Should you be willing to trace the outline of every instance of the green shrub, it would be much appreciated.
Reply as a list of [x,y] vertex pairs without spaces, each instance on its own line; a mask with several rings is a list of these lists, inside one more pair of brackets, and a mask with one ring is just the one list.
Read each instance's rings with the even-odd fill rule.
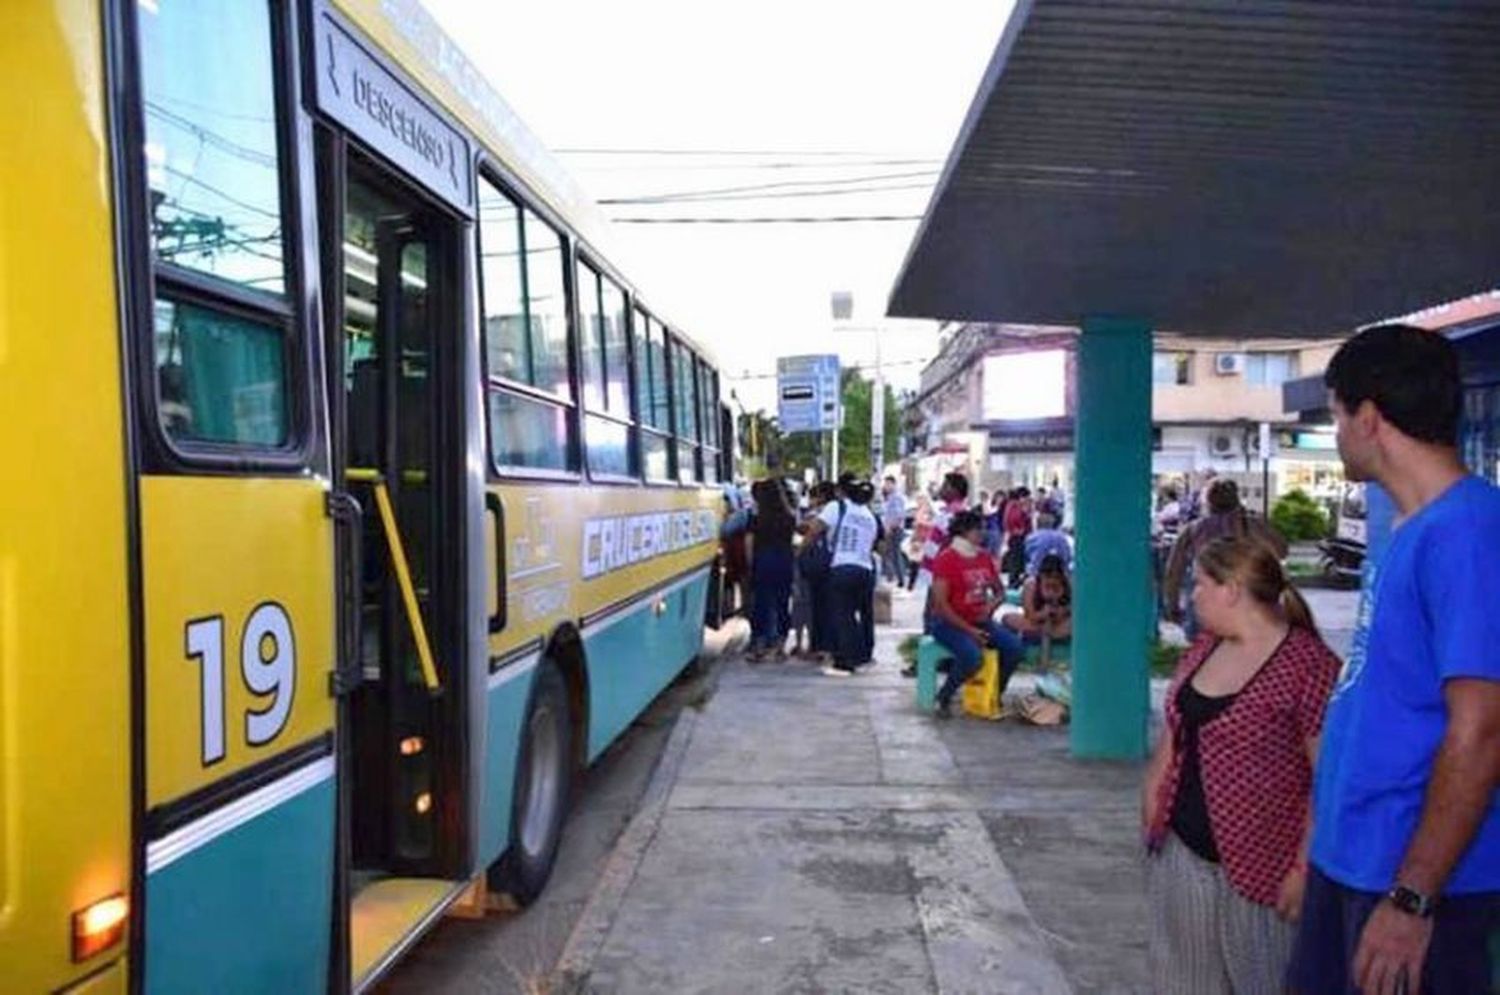
[[905,637],[897,646],[898,653],[906,664],[910,665],[915,663],[918,648],[921,636],[916,634]]
[[1174,646],[1159,642],[1152,646],[1150,666],[1152,675],[1158,677],[1170,677],[1174,674],[1180,658],[1185,648],[1180,646]]
[[1271,523],[1289,542],[1312,541],[1323,538],[1328,534],[1329,524],[1328,516],[1323,507],[1305,492],[1299,489],[1294,489],[1278,499],[1271,511]]

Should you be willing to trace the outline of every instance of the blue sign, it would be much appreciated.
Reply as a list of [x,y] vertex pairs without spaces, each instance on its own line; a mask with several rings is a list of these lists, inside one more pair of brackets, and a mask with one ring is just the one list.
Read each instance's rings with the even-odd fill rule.
[[778,423],[782,432],[819,432],[833,430],[838,425],[840,371],[838,355],[810,355],[778,358]]

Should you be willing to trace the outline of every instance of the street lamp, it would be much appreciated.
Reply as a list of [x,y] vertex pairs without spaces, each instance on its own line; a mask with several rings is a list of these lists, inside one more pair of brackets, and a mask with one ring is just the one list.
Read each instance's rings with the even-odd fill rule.
[[[875,352],[874,379],[871,401],[871,477],[878,476],[883,468],[884,442],[884,411],[885,403],[881,348],[881,326],[877,324],[866,328],[846,327],[835,331],[871,331],[874,335]],[[853,311],[853,294],[848,291],[834,291],[831,295],[832,314],[835,322],[851,320]],[[839,394],[839,406],[833,440],[833,477],[838,477],[838,426],[842,421],[842,387],[840,383]]]

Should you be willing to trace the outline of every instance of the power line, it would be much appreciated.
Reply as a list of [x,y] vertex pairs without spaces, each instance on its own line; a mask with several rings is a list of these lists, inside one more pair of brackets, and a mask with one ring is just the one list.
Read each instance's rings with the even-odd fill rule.
[[620,198],[600,199],[599,204],[660,203],[701,199],[717,199],[722,195],[813,187],[831,187],[938,176],[936,169],[923,171],[879,174],[857,177],[811,180],[794,180],[644,196],[632,198]]
[[696,224],[719,225],[760,224],[831,224],[877,222],[918,221],[924,217],[920,214],[908,215],[855,215],[815,217],[809,216],[777,217],[683,217],[669,218],[613,217],[609,220],[616,224]]
[[941,166],[944,160],[932,159],[877,159],[873,160],[777,161],[752,163],[727,161],[711,162],[692,162],[666,161],[609,165],[578,163],[572,167],[576,170],[593,174],[619,172],[631,172],[660,171],[673,173],[723,171],[746,173],[777,170],[828,171],[844,171],[877,167]]
[[599,204],[636,204],[643,207],[666,206],[673,204],[724,204],[736,201],[774,201],[795,200],[806,197],[856,197],[860,194],[892,194],[899,191],[932,191],[933,183],[884,183],[876,186],[863,186],[835,191],[782,191],[777,194],[730,194],[725,197],[687,197],[661,201],[651,199],[623,198],[612,200],[594,201]]
[[630,198],[603,200],[596,203],[603,205],[641,205],[691,203],[711,204],[729,202],[796,199],[801,198],[821,198],[919,190],[930,191],[933,185],[929,183],[911,184],[889,184],[858,188],[751,193],[710,197],[693,197],[661,201],[649,198],[640,199]]
[[556,154],[585,155],[625,155],[751,157],[780,156],[818,158],[892,156],[903,154],[884,151],[855,150],[753,149],[695,149],[677,148],[565,147],[551,150]]
[[[778,373],[751,373],[747,371],[738,375],[725,373],[721,370],[721,375],[729,379],[737,382],[757,380],[772,380],[777,379]],[[883,370],[891,368],[929,364],[930,358],[908,360],[886,361],[879,364],[879,368]],[[846,370],[865,371],[873,370],[877,368],[875,363],[860,363],[842,367]]]

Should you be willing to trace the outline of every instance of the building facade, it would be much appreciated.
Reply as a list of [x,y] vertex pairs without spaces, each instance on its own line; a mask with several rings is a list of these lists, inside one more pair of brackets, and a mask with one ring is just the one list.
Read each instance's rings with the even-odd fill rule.
[[[1270,483],[1270,499],[1296,486],[1324,499],[1337,495],[1343,480],[1331,433],[1325,426],[1304,424],[1283,406],[1283,384],[1299,377],[1320,375],[1339,343],[1324,340],[1187,338],[1158,334],[1153,359],[1153,473],[1158,482],[1200,480],[1206,471],[1237,477],[1247,491],[1247,503],[1259,503],[1262,481]],[[1023,485],[1072,488],[1073,427],[1076,410],[1076,330],[1062,327],[964,323],[946,329],[938,356],[924,369],[918,391],[905,412],[906,444],[917,479],[933,479],[923,466],[953,468],[956,452],[967,452],[963,468],[985,490]],[[1262,435],[1268,437],[1269,449],[1262,453]]]

